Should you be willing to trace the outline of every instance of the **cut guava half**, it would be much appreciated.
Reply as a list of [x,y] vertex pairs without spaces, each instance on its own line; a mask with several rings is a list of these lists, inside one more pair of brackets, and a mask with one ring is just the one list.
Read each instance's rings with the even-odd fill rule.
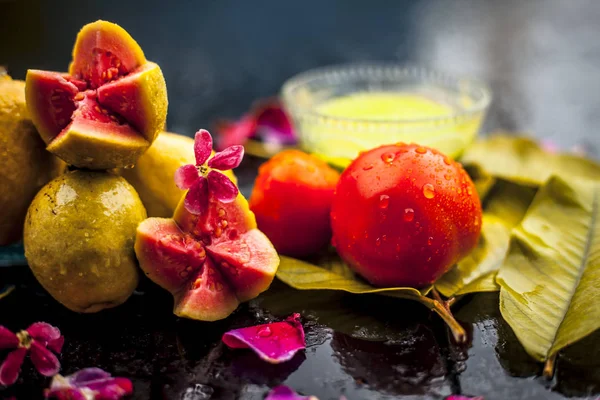
[[198,320],[211,321],[222,319],[230,315],[240,303],[256,297],[270,286],[279,264],[279,258],[276,251],[266,236],[257,229],[253,213],[249,209],[246,199],[240,194],[234,202],[225,204],[211,199],[207,213],[195,215],[186,211],[182,201],[176,210],[174,219],[149,218],[138,226],[135,249],[141,268],[150,279],[173,294],[175,303],[173,312],[179,316]]
[[32,120],[49,151],[61,158],[66,162],[79,168],[100,169],[118,168],[133,165],[154,140],[165,124],[168,104],[166,86],[162,72],[158,65],[146,60],[140,47],[122,27],[105,21],[97,21],[83,27],[77,37],[73,52],[73,60],[67,73],[44,71],[32,69],[27,72],[26,83],[26,97],[28,109]]

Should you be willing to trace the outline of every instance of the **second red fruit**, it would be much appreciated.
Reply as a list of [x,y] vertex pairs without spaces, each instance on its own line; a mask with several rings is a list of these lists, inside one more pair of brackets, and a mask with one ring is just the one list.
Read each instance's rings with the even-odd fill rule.
[[335,247],[342,258],[359,274],[376,286],[395,287],[403,286],[422,287],[432,283],[476,246],[480,233],[482,212],[480,202],[472,181],[460,164],[433,149],[415,145],[398,144],[379,147],[362,154],[344,171],[337,186],[332,206],[331,216]]
[[255,213],[259,229],[265,233],[279,252],[286,255],[301,257],[313,255],[328,245],[331,239],[331,230],[329,217],[334,189],[340,174],[317,157],[295,150],[287,150],[276,155],[260,167],[253,191],[249,201],[251,210]]

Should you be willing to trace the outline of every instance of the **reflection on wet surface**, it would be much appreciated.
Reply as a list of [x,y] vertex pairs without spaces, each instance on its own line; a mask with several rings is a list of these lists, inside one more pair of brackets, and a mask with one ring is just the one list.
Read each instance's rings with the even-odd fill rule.
[[[548,382],[536,377],[542,367],[529,359],[509,328],[499,316],[497,294],[480,294],[466,299],[457,306],[457,317],[469,331],[470,343],[464,348],[451,342],[443,325],[422,306],[406,301],[378,296],[356,296],[328,291],[318,292],[295,291],[278,282],[258,299],[244,306],[228,319],[213,324],[178,319],[171,314],[171,296],[145,280],[137,293],[122,307],[94,315],[77,315],[66,310],[46,295],[25,269],[3,268],[0,272],[1,281],[23,281],[16,291],[2,301],[0,321],[14,330],[37,320],[45,320],[60,327],[66,338],[62,361],[63,372],[68,373],[89,366],[98,366],[119,375],[130,376],[135,384],[135,399],[262,399],[272,386],[286,384],[305,394],[314,394],[322,400],[337,399],[343,394],[349,399],[440,399],[454,392],[483,396],[487,399],[560,399],[565,395],[577,398],[591,398],[599,391],[598,356],[600,335],[594,335],[566,351],[559,360],[556,380]],[[294,311],[302,313],[307,339],[307,351],[296,355],[289,363],[274,366],[264,363],[250,351],[228,349],[220,341],[222,333],[230,329],[282,319]],[[27,362],[17,386],[0,390],[0,398],[15,394],[24,399],[38,399],[48,380],[41,378]]]

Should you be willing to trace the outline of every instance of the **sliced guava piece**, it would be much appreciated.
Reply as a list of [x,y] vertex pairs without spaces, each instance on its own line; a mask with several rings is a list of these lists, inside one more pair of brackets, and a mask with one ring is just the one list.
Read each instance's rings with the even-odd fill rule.
[[279,260],[277,253],[268,239],[259,229],[254,229],[240,235],[233,240],[224,240],[207,246],[206,250],[210,258],[214,261],[233,288],[240,302],[244,302],[254,298],[264,291],[268,289],[277,270],[278,263],[273,260]]
[[113,113],[121,116],[127,121],[149,141],[153,142],[158,134],[163,130],[165,121],[164,117],[167,113],[167,103],[161,99],[167,99],[166,87],[161,69],[156,63],[148,62],[134,72],[119,80],[108,83],[98,88],[97,93],[99,104]]
[[173,293],[180,291],[197,272],[201,267],[206,257],[206,253],[203,246],[194,238],[182,231],[172,219],[160,218],[148,218],[138,226],[135,247],[137,258],[147,276],[161,287]]
[[83,27],[78,35],[69,74],[36,70],[29,70],[26,79],[26,96],[29,113],[42,138],[48,146],[48,150],[70,164],[80,168],[97,169],[120,168],[133,165],[154,140],[165,124],[168,104],[166,86],[161,70],[155,63],[147,62],[141,49],[126,31],[117,25],[104,21],[98,21]]
[[215,266],[210,258],[207,258],[201,270],[191,280],[189,287],[174,294],[175,302],[174,313],[178,316],[193,319],[207,321],[213,321],[225,318],[231,314],[239,305],[239,301],[232,289],[223,276]]
[[98,20],[83,27],[78,34],[72,53],[73,60],[69,67],[69,75],[89,82],[91,88],[97,88],[121,75],[125,75],[147,62],[140,45],[131,37],[127,31],[118,25],[107,21]]
[[252,213],[244,197],[240,195],[234,202],[226,204],[211,200],[207,212],[199,216],[188,213],[181,202],[175,213],[175,219],[153,218],[148,219],[138,226],[135,249],[141,268],[151,280],[172,293],[175,299],[175,314],[189,318],[210,321],[227,317],[239,304],[257,296],[269,287],[279,264],[279,257],[267,237],[258,230]]

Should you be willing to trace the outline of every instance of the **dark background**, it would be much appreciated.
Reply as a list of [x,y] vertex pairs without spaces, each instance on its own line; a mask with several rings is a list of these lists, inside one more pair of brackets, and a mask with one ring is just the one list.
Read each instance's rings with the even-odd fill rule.
[[[0,0],[0,65],[5,65],[14,77],[23,79],[27,68],[66,70],[77,30],[86,23],[103,18],[123,25],[142,46],[148,59],[160,63],[166,78],[170,98],[168,129],[188,135],[222,117],[237,117],[256,99],[277,94],[284,80],[311,67],[353,61],[382,60],[417,63],[455,74],[475,76],[491,83],[495,99],[484,130],[523,130],[567,148],[578,145],[595,155],[600,142],[597,132],[600,118],[600,2],[594,0],[486,1],[442,0],[420,1],[383,0],[219,1],[22,1]],[[1,302],[0,323],[17,330],[38,319],[58,325],[68,339],[62,359],[64,373],[95,365],[134,379],[137,399],[261,399],[271,386],[282,382],[324,400],[344,394],[350,399],[440,399],[452,393],[483,395],[487,399],[523,399],[596,398],[600,391],[600,337],[591,337],[565,352],[558,362],[556,379],[548,382],[538,377],[541,366],[531,361],[499,315],[496,295],[478,295],[462,300],[455,312],[472,336],[469,348],[456,347],[448,338],[442,324],[418,304],[372,296],[295,292],[278,283],[265,296],[244,306],[225,321],[212,324],[179,320],[172,316],[170,296],[146,282],[125,306],[93,316],[74,315],[56,304],[37,285],[25,267],[0,269],[0,283],[19,282],[17,291]],[[218,341],[226,329],[283,317],[297,310],[303,314],[310,348],[287,365],[272,367],[257,361],[252,354],[228,352]],[[48,381],[38,377],[27,363],[18,385],[0,392],[0,398],[16,395],[20,399],[37,399]],[[247,160],[246,170],[250,172],[259,161]],[[248,187],[252,171],[240,184]]]

